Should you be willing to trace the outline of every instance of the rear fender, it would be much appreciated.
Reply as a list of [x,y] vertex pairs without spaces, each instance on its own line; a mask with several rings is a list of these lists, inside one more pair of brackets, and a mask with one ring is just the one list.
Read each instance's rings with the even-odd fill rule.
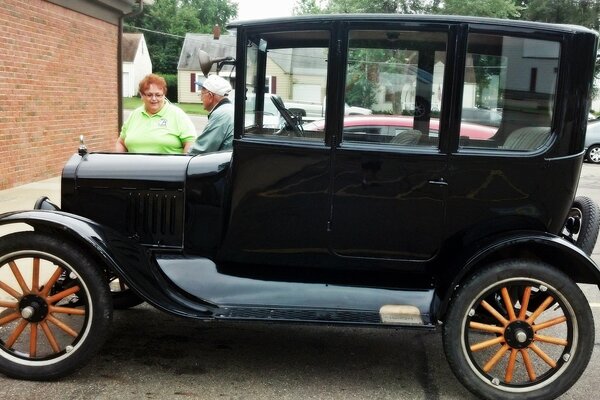
[[481,248],[466,260],[456,260],[454,265],[464,265],[454,276],[452,282],[439,288],[438,297],[441,301],[434,312],[439,320],[443,320],[450,302],[454,294],[465,279],[481,268],[493,262],[504,259],[519,258],[526,258],[544,261],[554,266],[566,274],[578,283],[600,284],[600,267],[578,247],[562,238],[554,235],[536,232],[534,233],[524,233],[519,235],[499,239]]
[[31,226],[34,230],[60,236],[81,246],[106,268],[112,271],[121,279],[136,293],[146,301],[159,309],[181,316],[196,318],[206,318],[212,315],[210,304],[204,304],[200,301],[194,301],[181,294],[180,290],[164,277],[159,268],[152,253],[147,249],[135,243],[111,229],[100,225],[88,219],[75,215],[59,211],[35,210],[11,212],[0,215],[0,225],[24,223]]

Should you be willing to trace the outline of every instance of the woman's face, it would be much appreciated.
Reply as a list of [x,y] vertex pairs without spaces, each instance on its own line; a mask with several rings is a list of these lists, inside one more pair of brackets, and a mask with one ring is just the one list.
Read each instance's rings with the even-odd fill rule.
[[142,98],[146,112],[151,115],[155,114],[163,107],[164,103],[164,92],[161,88],[154,84],[150,84],[142,94]]

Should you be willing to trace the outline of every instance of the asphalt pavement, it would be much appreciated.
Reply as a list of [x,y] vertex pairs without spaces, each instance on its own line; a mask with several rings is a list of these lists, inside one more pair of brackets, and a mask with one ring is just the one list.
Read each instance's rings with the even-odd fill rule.
[[[0,375],[0,400],[53,399],[266,399],[297,400],[316,399],[383,399],[465,400],[476,399],[457,381],[445,360],[440,333],[410,330],[247,323],[209,323],[172,317],[145,304],[126,311],[115,311],[112,331],[106,344],[92,362],[71,376],[55,382],[33,382],[13,380]],[[581,285],[591,304],[596,324],[596,349],[587,370],[574,387],[560,399],[591,399],[597,396],[597,382],[600,375],[600,292],[595,285]],[[38,197],[45,194],[57,203],[60,195],[59,177],[0,191],[0,212],[31,208]],[[600,204],[600,166],[586,164],[583,169],[578,194],[589,196]],[[600,264],[600,254],[597,244],[592,258]]]

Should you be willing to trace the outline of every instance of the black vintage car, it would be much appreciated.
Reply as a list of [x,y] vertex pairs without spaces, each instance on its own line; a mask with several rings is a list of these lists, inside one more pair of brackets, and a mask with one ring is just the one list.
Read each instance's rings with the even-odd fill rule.
[[[590,308],[577,283],[600,283],[600,268],[589,258],[598,234],[598,208],[589,198],[574,198],[583,161],[586,124],[598,35],[581,27],[474,18],[384,15],[302,17],[231,24],[237,36],[236,57],[198,54],[204,74],[217,73],[235,80],[235,138],[232,150],[198,156],[94,153],[83,148],[68,161],[63,172],[60,210],[47,199],[41,199],[33,210],[1,214],[0,225],[25,223],[34,229],[0,237],[0,372],[21,379],[58,379],[82,366],[101,346],[110,324],[113,307],[125,308],[145,301],[168,313],[195,319],[355,325],[442,330],[447,360],[461,382],[481,398],[552,399],[569,389],[586,368],[594,346],[594,325]],[[368,114],[408,115],[408,125],[386,126],[384,134]],[[264,124],[268,100],[277,107],[283,124]],[[366,114],[360,127],[344,124],[352,106]],[[315,105],[324,111],[324,122],[307,123]]]

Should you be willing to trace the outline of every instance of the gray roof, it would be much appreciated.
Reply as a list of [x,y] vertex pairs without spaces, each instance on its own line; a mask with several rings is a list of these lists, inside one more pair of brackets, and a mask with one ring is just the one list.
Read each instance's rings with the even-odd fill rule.
[[236,37],[231,35],[222,34],[218,40],[213,39],[213,34],[203,34],[187,33],[183,44],[177,69],[179,70],[200,71],[198,55],[198,50],[204,50],[213,59],[224,57],[236,57]]
[[141,41],[143,34],[135,33],[123,33],[121,46],[122,62],[133,62]]
[[[203,34],[187,33],[182,48],[178,65],[178,70],[195,71],[200,71],[198,55],[198,50],[203,50],[213,59],[224,57],[236,57],[236,36],[232,35],[221,35],[220,39],[215,40],[212,34]],[[326,68],[326,53],[323,49],[305,48],[293,49],[293,54],[291,49],[276,49],[268,51],[268,57],[286,73],[291,73],[292,65],[296,69],[293,73],[301,73],[309,75],[323,75]],[[223,70],[228,70],[229,66],[225,66]]]

